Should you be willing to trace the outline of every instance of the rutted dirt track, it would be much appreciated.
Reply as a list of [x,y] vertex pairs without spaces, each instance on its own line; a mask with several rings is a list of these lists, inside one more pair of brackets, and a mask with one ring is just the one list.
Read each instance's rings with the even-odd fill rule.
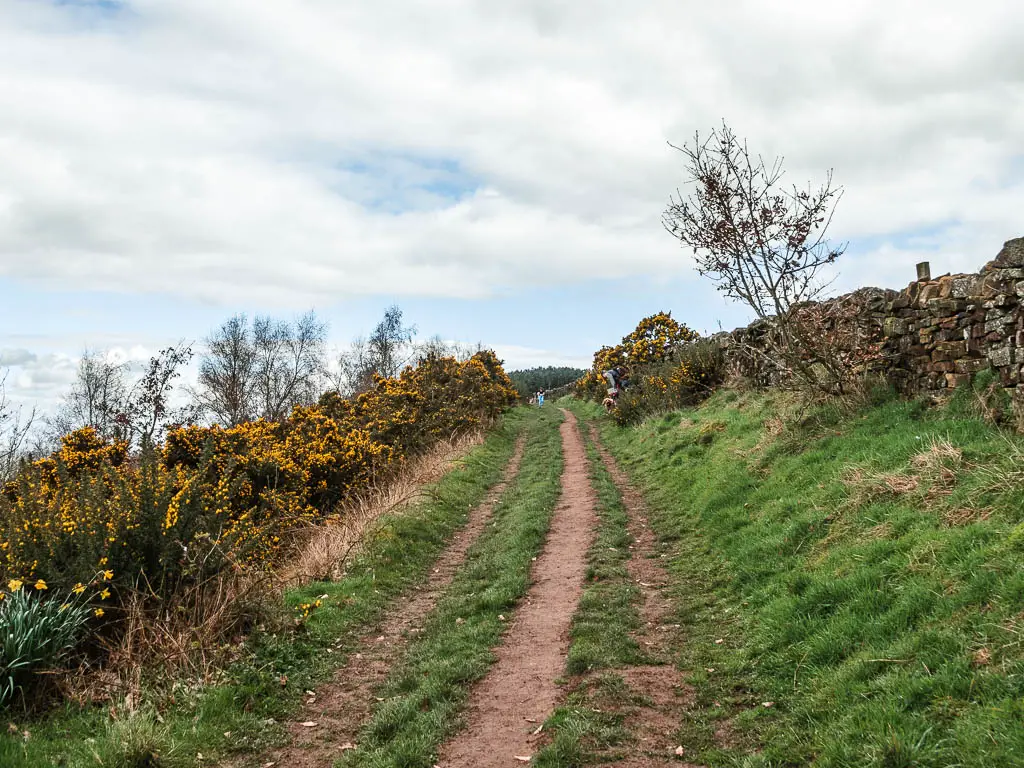
[[643,703],[626,713],[628,725],[637,742],[630,757],[613,763],[622,768],[644,768],[661,765],[696,768],[693,764],[681,762],[685,749],[678,755],[675,750],[681,746],[673,739],[683,712],[692,702],[692,692],[673,663],[673,648],[679,641],[679,625],[671,622],[672,604],[663,592],[670,583],[661,559],[663,555],[647,520],[648,513],[642,497],[601,443],[595,426],[590,424],[590,434],[605,466],[619,490],[629,518],[628,529],[634,541],[627,567],[642,596],[640,611],[643,623],[636,635],[637,642],[654,663],[622,669],[623,677],[633,691],[643,697]]
[[560,427],[565,461],[561,497],[555,510],[545,546],[531,572],[533,583],[523,604],[518,608],[501,647],[496,651],[497,662],[471,693],[467,727],[442,749],[439,764],[445,768],[486,768],[522,765],[522,758],[535,752],[536,730],[557,706],[561,691],[554,681],[564,673],[571,619],[582,593],[587,554],[596,526],[595,497],[589,481],[586,455],[575,416],[564,409],[565,420]]
[[298,717],[299,721],[316,722],[316,727],[304,727],[297,722],[289,725],[292,743],[270,755],[264,763],[270,762],[282,768],[328,768],[345,750],[353,747],[360,728],[368,718],[375,703],[374,692],[405,648],[408,635],[418,630],[464,562],[469,549],[483,531],[495,507],[508,485],[517,475],[522,458],[525,440],[520,437],[500,482],[491,489],[483,502],[471,511],[467,523],[454,537],[452,544],[441,554],[426,582],[405,599],[396,601],[387,613],[383,624],[361,639],[344,667],[339,668],[331,682],[321,687],[310,697]]

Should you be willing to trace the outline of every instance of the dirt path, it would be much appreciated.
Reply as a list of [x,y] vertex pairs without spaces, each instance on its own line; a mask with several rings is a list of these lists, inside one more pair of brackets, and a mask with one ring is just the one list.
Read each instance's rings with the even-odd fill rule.
[[565,463],[562,479],[562,492],[551,523],[547,541],[531,572],[533,583],[523,604],[517,609],[492,669],[471,693],[467,727],[442,749],[439,765],[448,768],[486,768],[523,765],[522,759],[534,753],[535,731],[552,712],[562,693],[554,681],[564,674],[571,619],[581,595],[586,566],[586,558],[596,524],[595,497],[589,481],[586,456],[575,416],[564,410],[565,420],[560,427]]
[[[508,485],[516,477],[522,459],[525,440],[520,437],[500,482],[489,491],[484,501],[470,512],[467,524],[455,534],[452,542],[439,558],[426,582],[388,608],[384,623],[358,641],[357,648],[330,682],[318,688],[289,727],[291,743],[260,760],[261,765],[273,764],[282,768],[329,768],[345,750],[354,748],[358,732],[376,703],[374,693],[404,649],[409,635],[418,631],[442,594],[464,562],[469,549],[483,531],[497,503]],[[316,722],[316,727],[303,727],[300,722]]]
[[[629,519],[628,529],[633,541],[627,569],[643,595],[640,610],[643,625],[635,635],[640,646],[654,663],[620,670],[630,689],[642,697],[642,702],[625,713],[629,729],[638,741],[634,754],[613,764],[622,768],[646,768],[650,766],[671,765],[677,768],[699,768],[680,760],[685,758],[685,746],[677,743],[674,738],[686,708],[692,704],[693,693],[673,663],[673,648],[681,641],[679,625],[672,622],[673,605],[664,592],[670,583],[662,559],[665,555],[648,523],[648,512],[642,497],[601,443],[595,426],[590,424],[590,435],[605,466],[619,490]],[[675,753],[681,745],[682,754]]]

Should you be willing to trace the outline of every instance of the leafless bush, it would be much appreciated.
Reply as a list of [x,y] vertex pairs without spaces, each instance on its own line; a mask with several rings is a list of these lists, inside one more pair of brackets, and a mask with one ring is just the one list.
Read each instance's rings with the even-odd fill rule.
[[65,698],[81,703],[119,701],[130,710],[140,701],[144,680],[150,687],[168,684],[198,686],[216,683],[245,633],[274,616],[275,585],[267,575],[258,577],[227,571],[215,575],[184,590],[172,600],[154,601],[151,588],[144,582],[124,595],[118,609],[123,615],[114,635],[95,637],[103,664],[95,664],[87,658],[79,668],[61,676],[59,683]]
[[751,348],[751,354],[763,355],[765,365],[777,364],[812,388],[841,391],[843,379],[832,355],[812,354],[818,340],[813,316],[825,310],[808,310],[825,289],[824,270],[841,256],[845,247],[832,247],[825,236],[842,189],[832,186],[831,170],[821,185],[804,189],[784,187],[782,157],[767,165],[761,157],[754,157],[744,142],[725,123],[703,140],[697,133],[692,143],[675,148],[684,155],[685,170],[693,186],[689,195],[672,196],[662,219],[666,230],[694,252],[698,272],[712,281],[726,296],[741,301],[770,326],[765,349]]

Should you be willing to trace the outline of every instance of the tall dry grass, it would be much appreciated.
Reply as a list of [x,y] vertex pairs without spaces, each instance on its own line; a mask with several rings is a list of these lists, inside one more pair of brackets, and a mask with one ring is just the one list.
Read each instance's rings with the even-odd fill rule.
[[372,486],[368,491],[349,501],[331,518],[312,526],[303,533],[294,555],[277,571],[276,578],[280,585],[294,586],[320,580],[334,580],[342,575],[345,565],[364,543],[380,530],[383,518],[413,504],[426,496],[428,487],[438,480],[472,449],[484,441],[484,432],[480,430],[437,444],[427,452],[409,462],[405,468],[383,484]]

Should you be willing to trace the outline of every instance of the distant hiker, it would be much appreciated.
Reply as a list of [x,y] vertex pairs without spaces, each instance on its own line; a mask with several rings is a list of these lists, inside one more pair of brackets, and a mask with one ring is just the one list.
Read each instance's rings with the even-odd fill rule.
[[627,381],[628,370],[623,366],[617,366],[606,371],[602,374],[609,384],[608,394],[613,397],[617,396],[620,389],[624,388]]
[[537,400],[538,406],[543,406],[544,398],[544,393],[545,395],[543,388],[537,392]]

